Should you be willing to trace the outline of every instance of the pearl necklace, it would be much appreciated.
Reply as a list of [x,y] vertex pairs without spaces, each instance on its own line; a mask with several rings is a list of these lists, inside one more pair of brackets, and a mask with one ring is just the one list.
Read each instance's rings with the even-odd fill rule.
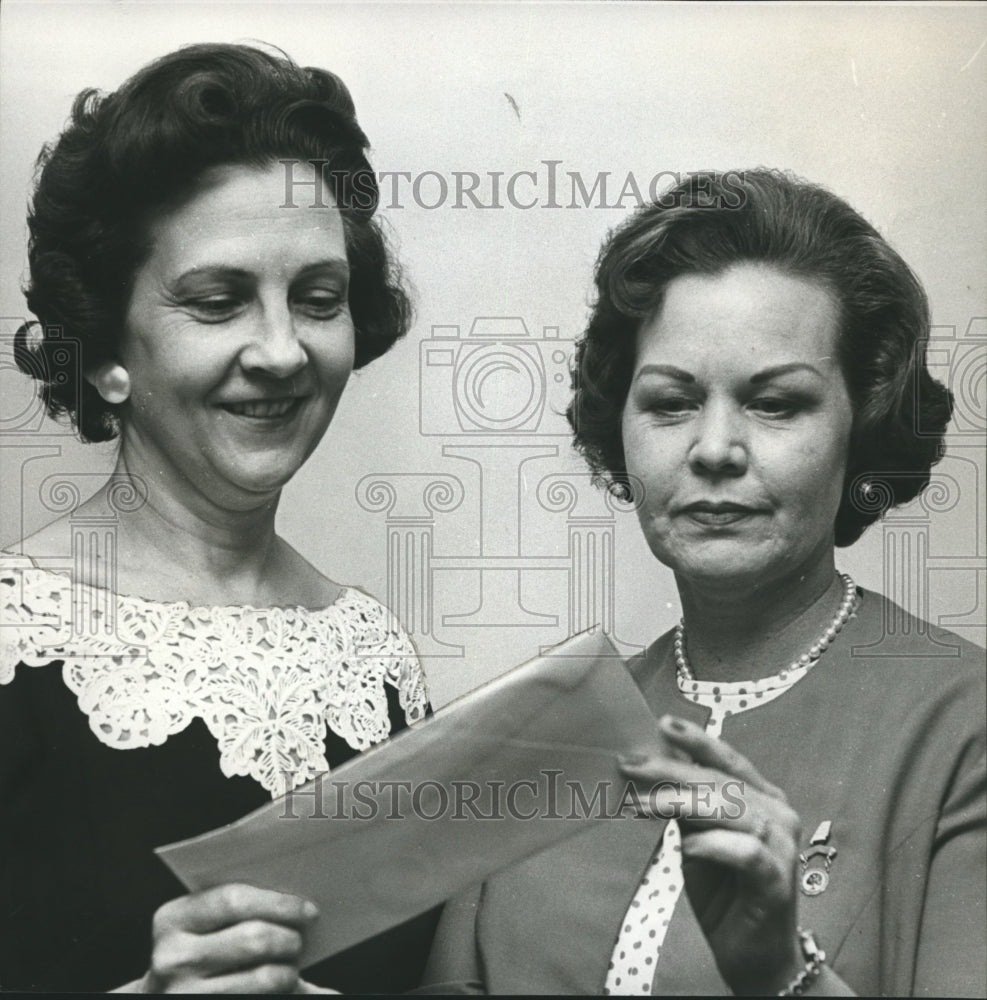
[[[858,602],[855,583],[849,574],[841,573],[840,577],[844,585],[844,595],[838,611],[827,628],[819,636],[806,653],[802,654],[785,668],[779,672],[778,676],[784,679],[790,671],[811,666],[817,661],[842,630],[855,610]],[[683,618],[676,627],[674,637],[674,654],[678,680],[682,682],[695,680],[685,649],[685,626]]]

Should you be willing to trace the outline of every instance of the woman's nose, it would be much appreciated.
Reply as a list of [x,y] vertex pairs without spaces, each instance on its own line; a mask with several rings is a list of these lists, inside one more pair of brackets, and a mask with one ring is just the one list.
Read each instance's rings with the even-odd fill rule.
[[261,371],[277,379],[289,378],[303,368],[308,362],[307,352],[297,336],[293,316],[288,308],[267,310],[258,319],[253,335],[239,357],[245,370]]
[[695,436],[691,444],[688,458],[693,471],[703,474],[740,475],[746,472],[748,461],[748,446],[742,417],[725,406],[709,405],[703,411],[698,420],[694,422]]

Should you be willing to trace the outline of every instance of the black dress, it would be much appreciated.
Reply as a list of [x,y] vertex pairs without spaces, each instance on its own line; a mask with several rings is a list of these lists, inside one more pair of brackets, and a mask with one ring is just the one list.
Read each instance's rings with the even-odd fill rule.
[[[149,966],[151,917],[160,905],[186,891],[153,853],[153,848],[236,820],[285,790],[285,781],[298,785],[427,714],[423,675],[409,639],[387,610],[362,592],[347,588],[330,609],[203,609],[115,597],[110,639],[97,628],[81,636],[71,622],[74,592],[67,576],[35,568],[26,560],[4,555],[0,564],[3,614],[0,657],[0,989],[103,992],[140,978]],[[304,971],[305,980],[349,993],[396,992],[417,986],[437,916],[432,912]],[[106,602],[106,592],[87,597]]]

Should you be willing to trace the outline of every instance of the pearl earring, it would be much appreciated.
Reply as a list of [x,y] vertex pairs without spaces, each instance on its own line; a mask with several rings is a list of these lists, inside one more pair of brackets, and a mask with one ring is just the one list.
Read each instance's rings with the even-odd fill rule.
[[123,366],[115,362],[107,362],[94,370],[90,380],[100,395],[107,403],[119,405],[125,402],[129,398],[131,391],[131,383],[129,374]]

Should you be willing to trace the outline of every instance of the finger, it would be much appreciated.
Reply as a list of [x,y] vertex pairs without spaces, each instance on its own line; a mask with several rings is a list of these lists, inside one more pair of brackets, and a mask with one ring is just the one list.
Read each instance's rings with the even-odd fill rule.
[[188,984],[272,965],[285,965],[296,968],[303,944],[301,933],[285,926],[254,921],[248,921],[211,934],[194,934],[173,930],[156,943],[152,954],[150,974],[154,992],[172,991]]
[[294,964],[303,950],[303,938],[299,931],[283,925],[256,920],[242,922],[232,927],[198,937],[200,965],[213,971],[209,974],[216,974],[262,966],[268,964]]
[[318,909],[312,902],[293,895],[236,883],[231,883],[183,896],[164,905],[155,913],[154,924],[155,937],[171,929],[201,934],[214,932],[247,920],[259,920],[301,928],[311,922],[318,914]]
[[726,773],[745,781],[768,794],[784,799],[783,791],[765,778],[749,760],[724,741],[706,734],[703,728],[693,723],[667,714],[659,720],[659,726],[663,734],[676,746],[686,751],[698,763]]
[[[748,786],[741,779],[727,778],[706,769],[672,764],[665,768],[666,778],[656,781],[630,776],[635,790],[638,815],[650,818],[675,819],[686,829],[705,829],[720,828],[749,833],[764,843],[771,837],[794,856],[801,833],[800,817],[787,803]],[[697,779],[696,772],[710,776]]]
[[781,903],[789,900],[792,864],[786,852],[778,853],[769,845],[750,832],[717,828],[685,834],[682,839],[683,866],[688,862],[701,861],[726,867],[737,873],[738,881],[749,889],[753,889],[757,896]]
[[299,983],[299,975],[297,969],[289,965],[270,964],[249,970],[231,974],[189,981],[187,987],[175,986],[174,992],[193,992],[209,994],[251,994],[294,993]]
[[638,754],[622,756],[618,761],[621,770],[638,783],[649,780],[654,783],[707,784],[711,781],[716,782],[730,781],[742,794],[749,790],[755,790],[761,794],[782,799],[781,793],[759,775],[756,781],[750,781],[725,769],[699,761],[690,755],[674,756],[662,750],[651,754]]
[[700,826],[733,826],[742,829],[753,829],[755,815],[781,819],[773,815],[785,806],[756,789],[748,789],[744,782],[694,765],[673,765],[664,769],[662,778],[655,780],[650,776],[640,776],[629,770],[625,772],[631,780],[636,795],[639,814],[653,818],[675,819]]
[[731,780],[738,788],[744,788],[746,783],[723,772],[695,762],[691,759],[678,759],[661,753],[646,757],[620,758],[619,765],[622,771],[638,784],[643,784],[649,781],[655,784],[680,785],[716,783]]

